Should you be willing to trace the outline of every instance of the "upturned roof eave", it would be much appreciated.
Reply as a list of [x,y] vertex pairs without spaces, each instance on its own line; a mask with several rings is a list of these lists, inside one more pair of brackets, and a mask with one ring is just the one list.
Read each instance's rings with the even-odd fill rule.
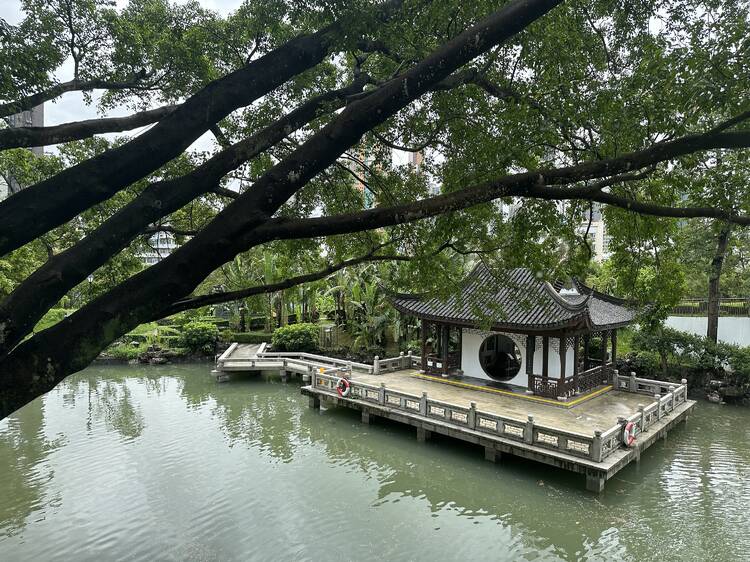
[[[490,329],[500,331],[515,331],[519,332],[530,331],[537,331],[541,332],[546,331],[569,329],[570,330],[581,329],[586,327],[584,321],[587,314],[583,313],[566,319],[563,321],[551,323],[525,323],[521,324],[498,321],[492,322],[489,326]],[[412,310],[394,301],[394,308],[400,312],[411,315],[420,319],[470,328],[481,328],[486,325],[479,320],[445,316],[431,314]]]

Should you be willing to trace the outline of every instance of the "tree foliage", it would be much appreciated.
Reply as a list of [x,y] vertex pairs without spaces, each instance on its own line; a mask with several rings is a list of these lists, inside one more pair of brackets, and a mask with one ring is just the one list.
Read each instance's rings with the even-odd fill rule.
[[[0,370],[3,414],[89,363],[101,349],[136,326],[191,307],[241,300],[282,323],[293,301],[303,316],[313,317],[319,303],[333,307],[357,329],[363,347],[377,345],[385,319],[384,290],[455,292],[462,275],[479,259],[496,268],[525,266],[550,279],[590,273],[597,286],[651,306],[646,319],[654,324],[693,282],[682,258],[686,224],[705,218],[749,225],[750,199],[746,186],[750,75],[747,65],[749,6],[736,0],[534,1],[327,1],[247,0],[225,17],[192,2],[132,0],[119,7],[106,0],[24,0],[25,17],[18,26],[0,25],[0,60],[8,71],[0,81],[0,115],[78,91],[104,115],[117,106],[135,112],[123,122],[99,121],[95,134],[123,131],[146,118],[153,126],[112,139],[93,135],[90,123],[66,123],[63,144],[41,159],[18,147],[0,151],[0,171],[26,187],[0,204]],[[604,206],[611,258],[593,273],[585,226],[595,203]],[[156,232],[170,232],[180,247],[162,262],[143,269],[137,259]],[[35,323],[65,298],[80,310],[28,339]],[[398,265],[383,270],[359,269],[359,278],[344,278],[343,267],[393,259]],[[209,131],[216,142],[203,153],[186,148]],[[321,282],[331,273],[347,283],[331,293]],[[73,71],[69,80],[57,79],[64,65]],[[174,103],[155,116],[142,111]],[[404,164],[404,155],[416,155],[420,165]]]

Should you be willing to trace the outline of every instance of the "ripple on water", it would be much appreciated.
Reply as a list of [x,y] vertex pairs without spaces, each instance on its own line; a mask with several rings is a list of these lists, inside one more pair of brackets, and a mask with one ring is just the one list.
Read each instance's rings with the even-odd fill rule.
[[0,425],[0,549],[8,560],[36,559],[225,560],[268,559],[566,560],[733,559],[750,548],[747,537],[748,465],[750,458],[750,413],[743,410],[700,408],[687,427],[671,433],[666,445],[660,444],[647,452],[640,471],[628,468],[599,497],[583,492],[581,479],[511,458],[495,465],[484,462],[478,449],[442,439],[417,446],[412,430],[380,421],[364,427],[353,412],[343,411],[311,412],[294,385],[266,384],[253,378],[216,386],[204,366],[181,366],[155,370],[113,368],[88,370]]

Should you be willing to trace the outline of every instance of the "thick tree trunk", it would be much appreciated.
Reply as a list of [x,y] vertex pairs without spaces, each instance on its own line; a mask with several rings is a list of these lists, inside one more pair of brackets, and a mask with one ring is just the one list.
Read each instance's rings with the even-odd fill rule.
[[710,265],[708,288],[708,302],[707,311],[708,317],[707,338],[717,344],[718,336],[719,307],[721,297],[720,284],[720,280],[731,233],[731,224],[725,222],[720,229],[717,238],[716,250]]
[[361,78],[350,86],[315,97],[254,135],[221,152],[185,176],[151,184],[134,200],[102,224],[93,232],[71,248],[54,256],[32,274],[0,303],[0,359],[25,337],[42,316],[71,289],[83,281],[90,273],[103,265],[112,256],[124,248],[152,223],[184,206],[196,197],[216,187],[224,175],[246,161],[261,153],[318,116],[322,110],[332,111],[343,105],[346,97],[361,91],[367,79]]
[[244,194],[226,209],[199,234],[164,260],[128,280],[56,325],[19,345],[0,365],[0,372],[9,373],[0,380],[0,415],[4,416],[74,372],[88,365],[106,345],[190,293],[206,275],[241,251],[258,243],[254,229],[268,220],[285,201],[317,174],[333,163],[340,154],[355,144],[364,133],[381,123],[427,91],[432,86],[478,55],[517,33],[559,4],[562,0],[521,0],[511,3],[442,46],[413,68],[382,86],[370,95],[351,104],[334,120],[256,182],[252,190]]

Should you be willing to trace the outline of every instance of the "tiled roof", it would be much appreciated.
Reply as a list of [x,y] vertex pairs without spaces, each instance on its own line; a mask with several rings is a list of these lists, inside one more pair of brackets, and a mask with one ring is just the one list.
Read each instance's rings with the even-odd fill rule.
[[398,296],[393,299],[395,309],[425,319],[472,326],[488,326],[496,329],[549,330],[566,328],[595,330],[623,326],[633,321],[635,312],[624,305],[623,301],[577,284],[578,293],[562,294],[549,283],[537,277],[529,269],[517,268],[501,273],[495,273],[479,264],[463,282],[461,294],[442,300],[438,298],[425,299],[413,296]]

